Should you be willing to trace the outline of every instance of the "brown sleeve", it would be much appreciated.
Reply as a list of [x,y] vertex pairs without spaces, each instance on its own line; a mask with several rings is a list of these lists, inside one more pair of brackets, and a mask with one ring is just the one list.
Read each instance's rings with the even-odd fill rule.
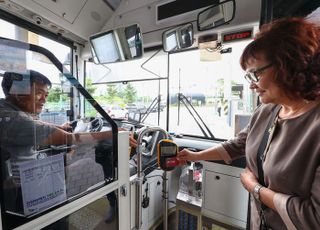
[[290,197],[287,203],[287,207],[288,213],[292,221],[297,228],[298,229],[319,229],[320,223],[320,164],[316,171],[311,190],[310,197],[306,198],[294,196]]
[[289,216],[287,209],[287,202],[290,198],[290,195],[288,195],[280,193],[276,193],[273,199],[273,202],[276,209],[282,220],[288,229],[292,230],[296,230],[296,228]]
[[249,130],[249,124],[248,126],[239,132],[235,138],[229,140],[222,143],[222,145],[224,148],[229,154],[232,159],[236,159],[245,155],[245,151],[246,141]]
[[[249,133],[254,130],[254,125],[260,118],[262,113],[266,114],[266,116],[268,116],[269,112],[263,112],[266,105],[260,105],[260,106],[256,108],[252,116],[251,117],[249,122],[247,126],[239,132],[235,138],[229,140],[222,143],[222,145],[229,154],[232,160],[242,157],[246,154],[246,146],[247,138]],[[269,106],[268,111],[272,109],[272,106]]]

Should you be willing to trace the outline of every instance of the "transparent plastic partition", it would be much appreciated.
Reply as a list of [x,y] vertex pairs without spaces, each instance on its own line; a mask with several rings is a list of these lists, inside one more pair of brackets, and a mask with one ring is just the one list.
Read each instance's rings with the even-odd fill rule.
[[[40,47],[10,40],[0,38],[0,77],[3,85],[0,91],[0,117],[1,171],[1,207],[5,214],[3,223],[13,215],[28,219],[58,205],[78,198],[106,184],[116,180],[117,132],[116,126],[103,110],[79,83],[50,52]],[[90,111],[84,111],[84,104],[90,105]],[[8,226],[15,227],[15,223],[4,223]]]

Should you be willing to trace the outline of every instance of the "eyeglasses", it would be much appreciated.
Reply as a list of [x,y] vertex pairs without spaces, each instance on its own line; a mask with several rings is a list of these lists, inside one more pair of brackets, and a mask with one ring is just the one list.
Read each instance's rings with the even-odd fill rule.
[[259,74],[260,76],[261,72],[269,68],[274,64],[272,63],[269,64],[256,70],[251,72],[247,72],[244,77],[249,83],[256,82],[258,82],[260,78],[259,79]]

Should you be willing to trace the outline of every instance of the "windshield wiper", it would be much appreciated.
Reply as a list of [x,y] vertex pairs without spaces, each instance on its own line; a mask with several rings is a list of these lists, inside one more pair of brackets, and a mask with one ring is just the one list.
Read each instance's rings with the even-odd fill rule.
[[181,93],[178,93],[178,113],[178,117],[180,117],[180,102],[182,102],[188,110],[191,115],[204,135],[206,138],[210,138],[209,137],[213,139],[215,138],[214,136],[201,117],[195,109],[191,103],[187,98],[186,96]]
[[158,126],[160,122],[160,115],[159,117],[160,111],[160,107],[161,97],[160,95],[156,97],[155,97],[152,102],[148,107],[146,111],[143,115],[141,119],[141,123],[143,123],[152,111],[154,111],[157,107],[158,117]]

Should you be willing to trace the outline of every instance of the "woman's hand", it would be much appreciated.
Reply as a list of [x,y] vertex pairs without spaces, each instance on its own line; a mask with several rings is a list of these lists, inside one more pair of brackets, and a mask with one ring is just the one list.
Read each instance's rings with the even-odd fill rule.
[[183,162],[185,163],[187,161],[197,161],[198,159],[197,153],[189,150],[185,148],[186,149],[184,149],[178,153],[177,158],[180,161],[178,162]]
[[252,193],[254,189],[254,188],[258,183],[258,181],[254,174],[252,173],[250,169],[246,167],[242,173],[240,175],[240,179],[242,184],[246,190],[250,193]]

